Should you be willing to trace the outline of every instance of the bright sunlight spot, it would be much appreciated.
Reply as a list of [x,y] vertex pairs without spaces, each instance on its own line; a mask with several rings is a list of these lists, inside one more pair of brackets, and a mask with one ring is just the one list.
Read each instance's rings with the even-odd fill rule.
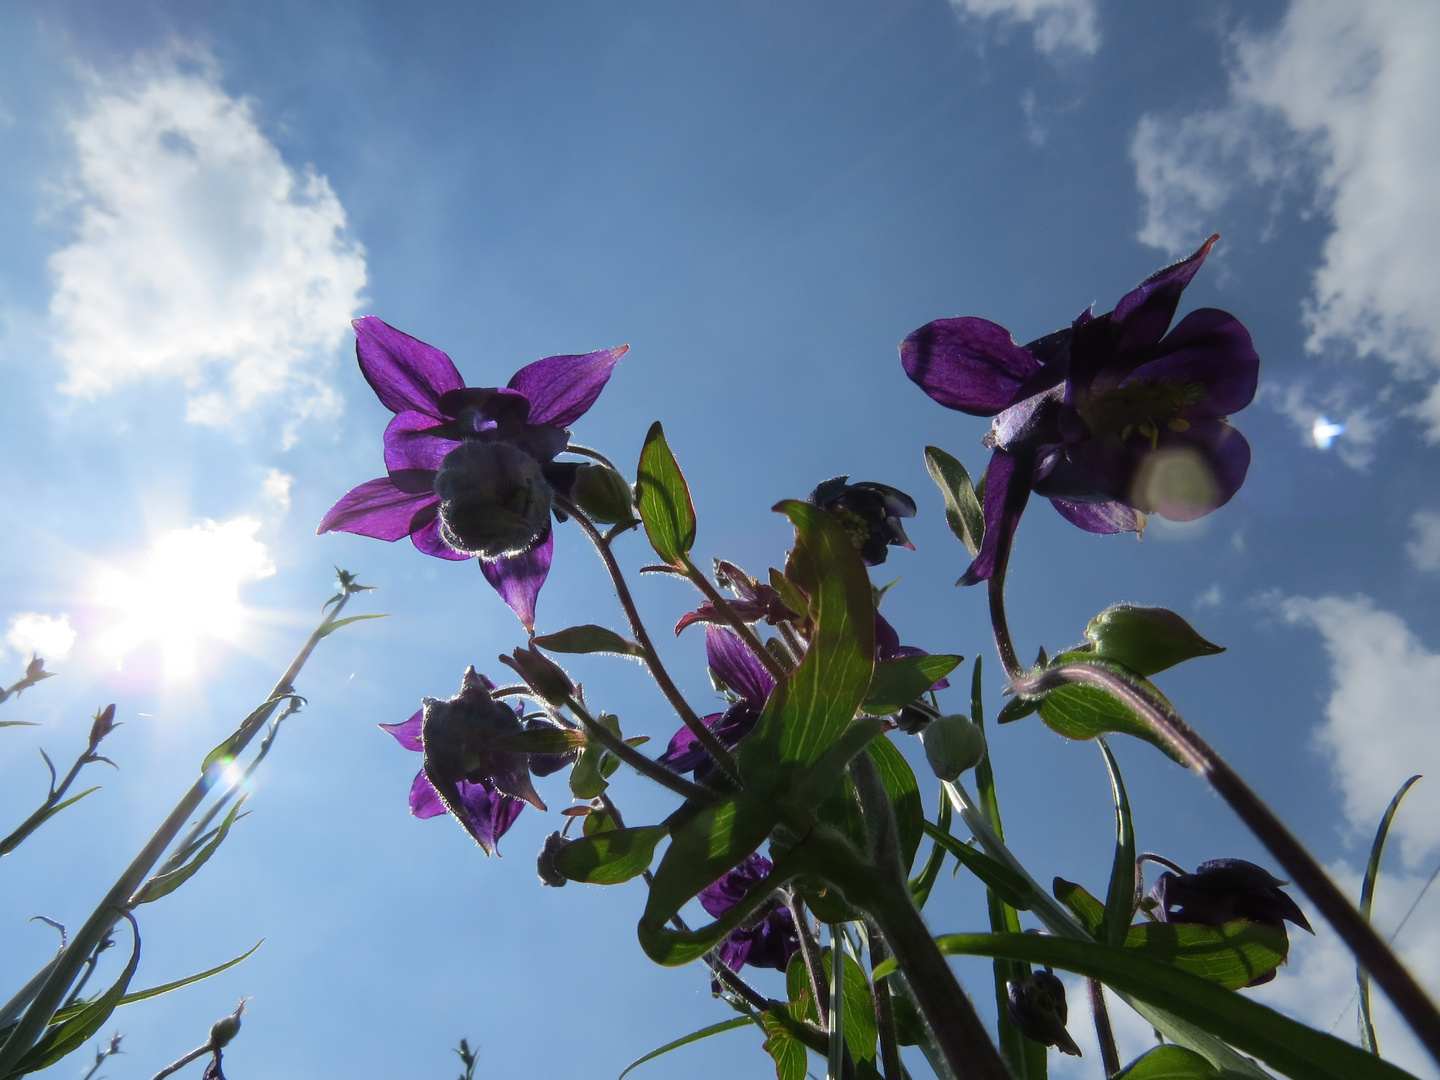
[[96,600],[117,612],[120,619],[101,636],[101,647],[119,664],[127,654],[154,641],[160,645],[167,680],[194,676],[201,642],[207,638],[236,643],[245,625],[245,610],[239,598],[239,585],[272,575],[276,571],[264,544],[254,537],[261,523],[245,515],[221,524],[208,519],[201,524],[168,532],[155,542],[138,574],[107,567],[97,581]]

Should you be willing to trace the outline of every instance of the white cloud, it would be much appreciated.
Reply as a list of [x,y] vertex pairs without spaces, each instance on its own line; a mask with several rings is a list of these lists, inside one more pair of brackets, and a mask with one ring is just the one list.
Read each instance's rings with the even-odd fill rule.
[[1039,50],[1048,54],[1063,50],[1074,50],[1087,55],[1096,53],[1100,43],[1094,0],[950,0],[957,13],[983,18],[998,17],[1004,21],[1033,24],[1034,43]]
[[1392,836],[1400,842],[1405,865],[1412,867],[1440,845],[1440,716],[1433,704],[1440,699],[1440,654],[1427,649],[1396,614],[1377,610],[1367,597],[1333,597],[1291,598],[1279,601],[1278,608],[1288,623],[1308,625],[1320,631],[1331,660],[1332,689],[1317,740],[1330,755],[1332,767],[1344,797],[1344,813],[1358,836],[1370,837],[1395,791],[1411,775],[1419,773],[1432,777],[1413,788],[1392,826]]
[[1411,522],[1416,534],[1415,539],[1407,544],[1406,550],[1417,568],[1424,570],[1440,570],[1440,513],[1429,511],[1420,511],[1413,515]]
[[1281,190],[1302,174],[1314,174],[1320,206],[1332,224],[1305,313],[1312,351],[1335,341],[1390,362],[1399,378],[1422,378],[1432,383],[1428,398],[1415,409],[1431,441],[1440,441],[1440,308],[1433,299],[1440,282],[1440,203],[1432,197],[1433,179],[1440,166],[1440,126],[1434,123],[1434,102],[1440,99],[1440,67],[1432,59],[1440,44],[1440,7],[1431,0],[1292,0],[1282,22],[1272,33],[1236,37],[1228,106],[1176,119],[1143,116],[1131,148],[1147,210],[1141,240],[1180,252],[1213,227],[1216,213],[1243,186],[1270,184]]
[[292,169],[259,128],[250,101],[227,95],[209,58],[174,55],[144,63],[115,80],[94,77],[85,113],[70,124],[77,160],[74,195],[79,205],[77,237],[50,260],[56,284],[51,306],[58,352],[67,368],[66,392],[92,399],[144,378],[179,378],[189,389],[188,420],[222,427],[265,400],[280,399],[295,419],[338,412],[340,402],[325,378],[366,281],[363,248],[347,236],[345,212],[323,175]]
[[268,471],[262,483],[262,497],[282,516],[289,511],[291,503],[291,492],[294,481],[293,476],[277,468],[272,467]]
[[1289,419],[1299,431],[1301,444],[1314,449],[1333,450],[1345,464],[1357,469],[1365,469],[1373,461],[1375,444],[1383,423],[1375,418],[1369,406],[1354,404],[1346,388],[1340,385],[1334,386],[1317,397],[1304,385],[1297,383],[1282,385],[1272,383],[1261,386],[1258,399],[1267,403]]
[[77,635],[70,623],[68,615],[52,616],[34,612],[27,612],[12,617],[6,637],[7,644],[22,656],[37,655],[50,662],[60,662],[66,658],[76,639]]

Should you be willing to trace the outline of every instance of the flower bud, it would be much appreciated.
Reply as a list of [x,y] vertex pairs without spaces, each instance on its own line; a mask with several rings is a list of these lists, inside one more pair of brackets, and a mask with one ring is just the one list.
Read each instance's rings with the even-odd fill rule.
[[936,776],[942,780],[953,781],[966,771],[976,766],[985,755],[986,743],[983,730],[963,715],[941,716],[919,733],[929,762]]
[[467,439],[444,457],[433,484],[439,498],[440,535],[455,551],[491,560],[528,551],[543,539],[548,530],[553,491],[536,459],[506,442]]
[[94,719],[88,742],[88,752],[93,753],[104,738],[113,731],[116,726],[114,719],[116,706],[112,703],[99,712]]
[[1045,1046],[1054,1046],[1069,1056],[1083,1056],[1066,1029],[1068,1010],[1063,983],[1050,970],[1035,970],[1028,978],[1008,981],[1008,1012],[1012,1022],[1022,1035]]
[[511,656],[500,655],[499,660],[517,672],[526,683],[543,701],[556,706],[563,705],[575,692],[575,687],[563,669],[532,645],[525,648],[516,648]]
[[219,1049],[228,1045],[239,1032],[241,1026],[240,1015],[243,1009],[237,1009],[235,1013],[222,1018],[214,1023],[210,1030],[210,1046],[214,1049]]
[[629,485],[617,471],[601,464],[582,464],[577,470],[572,491],[573,500],[594,521],[603,524],[615,524],[632,521],[635,517],[633,494]]
[[571,841],[557,831],[547,836],[537,860],[537,873],[543,885],[551,887],[564,887],[568,880],[558,869],[555,864],[556,857]]

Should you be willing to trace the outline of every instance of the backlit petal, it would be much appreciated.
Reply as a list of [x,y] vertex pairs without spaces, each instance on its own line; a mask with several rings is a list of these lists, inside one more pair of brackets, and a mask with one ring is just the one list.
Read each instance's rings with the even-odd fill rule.
[[442,393],[463,387],[464,383],[450,358],[442,351],[397,330],[372,315],[353,321],[356,336],[357,358],[363,374],[382,404],[397,414],[410,408],[434,416],[440,416],[438,402]]

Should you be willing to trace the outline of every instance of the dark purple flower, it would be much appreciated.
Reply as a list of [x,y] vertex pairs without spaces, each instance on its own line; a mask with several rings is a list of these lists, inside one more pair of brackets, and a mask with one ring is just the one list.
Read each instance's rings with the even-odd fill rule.
[[[707,663],[717,679],[738,697],[725,711],[704,716],[702,720],[726,749],[733,749],[755,725],[775,684],[775,680],[734,632],[721,627],[706,626]],[[665,753],[658,758],[658,762],[679,773],[694,772],[697,780],[703,781],[715,767],[714,762],[688,726],[683,726],[672,738]]]
[[821,482],[806,500],[823,510],[840,523],[867,566],[879,565],[886,561],[889,546],[899,546],[914,550],[899,519],[916,516],[916,505],[910,496],[890,486],[873,482],[848,483],[848,476],[840,476]]
[[1002,326],[974,317],[937,320],[912,333],[901,345],[901,361],[909,377],[941,405],[974,415],[995,417],[985,444],[993,449],[984,496],[985,535],[980,552],[962,580],[969,585],[992,577],[1032,491],[1049,498],[1065,519],[1090,532],[1142,531],[1146,512],[1174,520],[1194,520],[1229,501],[1244,481],[1250,459],[1250,446],[1226,418],[1250,403],[1256,391],[1259,361],[1247,329],[1228,312],[1206,308],[1191,312],[1166,334],[1183,292],[1219,237],[1213,235],[1192,256],[1152,275],[1103,316],[1084,312],[1071,326],[1020,348]]
[[396,414],[383,435],[387,476],[359,485],[330,508],[316,532],[345,531],[390,541],[409,535],[417,549],[436,557],[460,561],[479,555],[484,576],[533,633],[535,599],[549,570],[553,545],[549,518],[555,492],[567,496],[578,466],[553,460],[568,447],[568,427],[592,406],[627,346],[584,354],[547,357],[518,370],[505,388],[466,387],[449,356],[371,316],[354,321],[359,367],[382,404]]
[[422,708],[402,724],[378,725],[407,749],[424,753],[423,765],[412,784],[409,801],[412,814],[420,819],[451,813],[488,855],[494,852],[499,838],[509,829],[527,802],[544,811],[545,807],[532,785],[526,754],[492,749],[494,739],[523,730],[520,711],[490,697],[495,684],[471,667],[465,673],[459,694],[447,700],[425,698]]
[[1053,1046],[1070,1056],[1083,1056],[1066,1029],[1068,1013],[1064,984],[1048,969],[1034,970],[1027,978],[1008,981],[1008,1013],[1012,1022],[1022,1035],[1047,1047]]
[[[754,580],[743,570],[728,562],[716,561],[715,575],[718,582],[736,595],[728,604],[744,621],[751,623],[763,621],[773,625],[786,620],[795,621],[799,616],[783,603],[778,591],[770,585]],[[685,627],[697,622],[721,624],[727,622],[711,601],[705,600],[697,609],[682,616],[674,629],[677,636]]]
[[[720,960],[735,972],[747,964],[784,971],[800,944],[789,908],[782,905],[778,895],[772,895],[743,924],[728,935],[717,948]],[[736,905],[754,885],[763,880],[772,870],[772,862],[757,854],[752,854],[736,868],[699,892],[697,899],[711,916],[718,919]]]
[[[1256,864],[1240,859],[1217,859],[1201,863],[1193,874],[1162,873],[1148,894],[1154,903],[1153,915],[1161,922],[1221,927],[1230,921],[1243,920],[1268,926],[1288,937],[1284,923],[1288,921],[1312,933],[1313,929],[1296,902],[1280,888],[1284,883]],[[1246,985],[1253,986],[1269,982],[1276,975],[1272,969]]]

